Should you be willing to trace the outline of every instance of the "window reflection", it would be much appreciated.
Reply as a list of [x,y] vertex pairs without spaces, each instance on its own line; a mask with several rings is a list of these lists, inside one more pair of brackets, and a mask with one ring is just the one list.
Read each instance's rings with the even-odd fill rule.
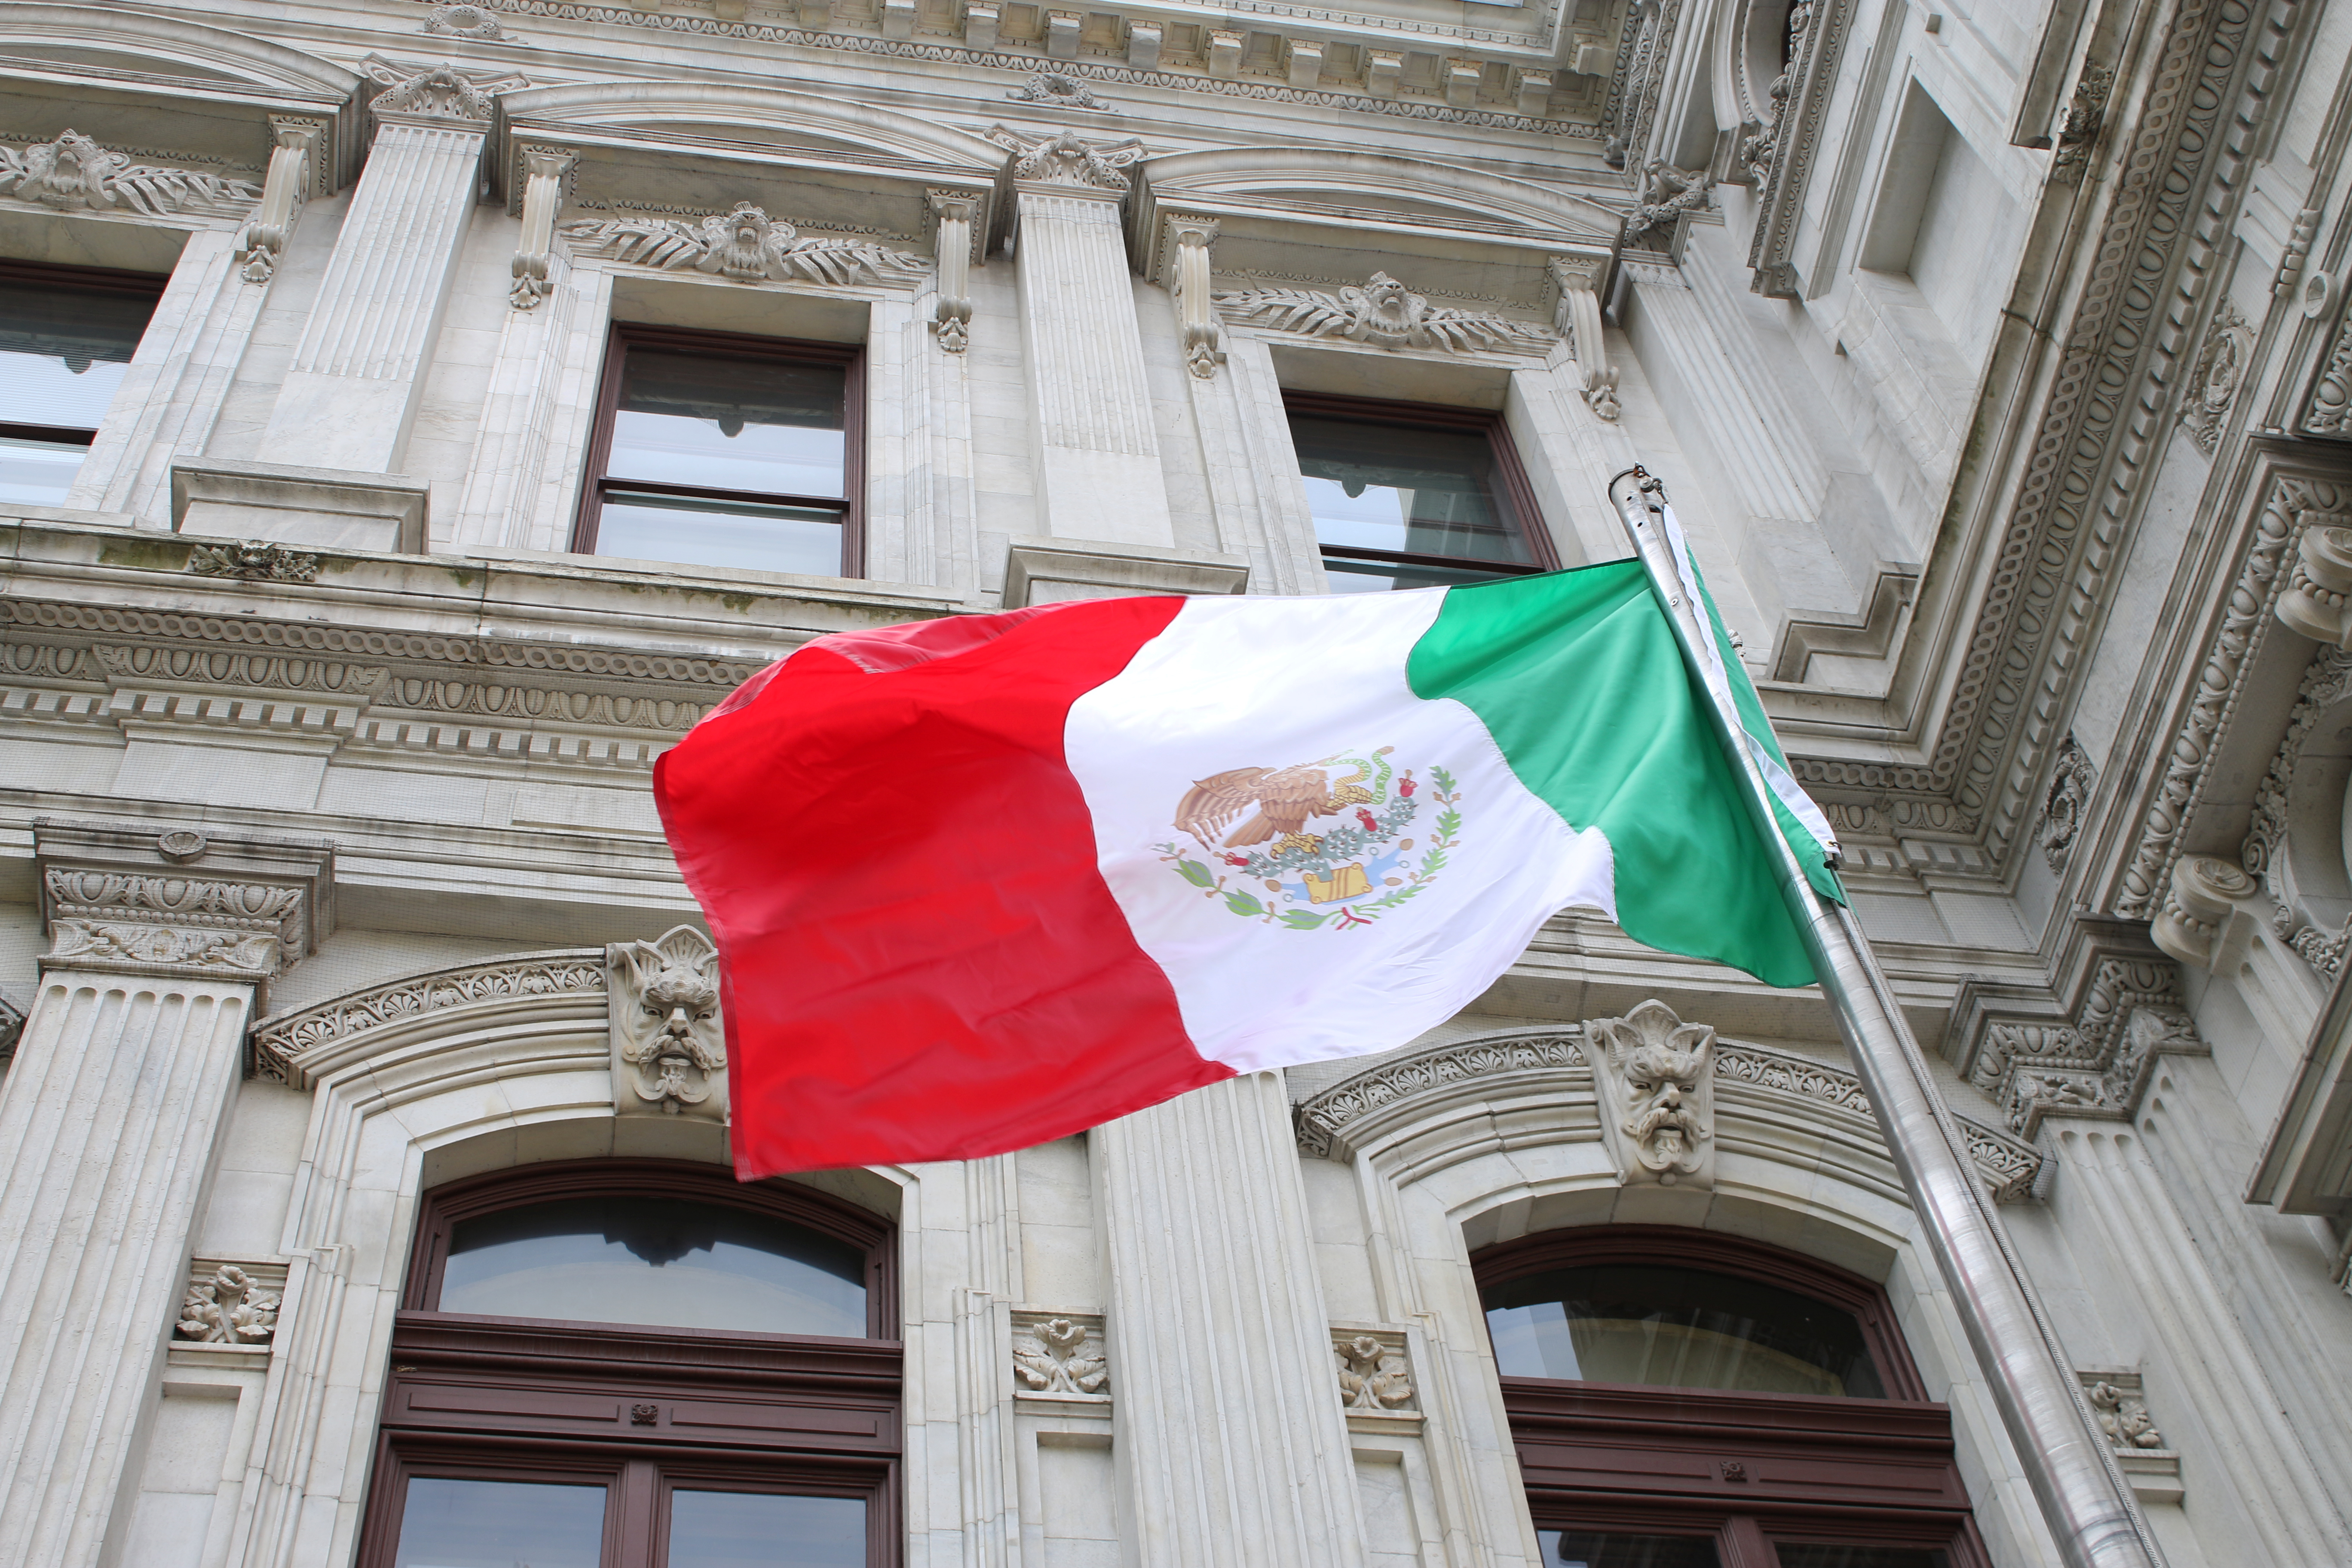
[[1541,1568],[1718,1568],[1719,1560],[1711,1539],[1705,1537],[1665,1536],[1597,1531],[1538,1530]]
[[755,1332],[863,1338],[868,1333],[864,1253],[850,1246],[787,1221],[749,1210],[676,1199],[583,1197],[530,1205],[463,1220],[454,1226],[437,1307],[446,1312]]
[[394,1568],[601,1568],[606,1490],[603,1485],[557,1484],[415,1477],[408,1479]]
[[1853,1314],[1775,1286],[1708,1271],[1652,1265],[1610,1265],[1556,1269],[1490,1286],[1483,1294],[1499,1371],[1505,1375],[1654,1385],[1874,1398],[1885,1398],[1884,1384]]
[[1294,410],[1290,423],[1304,484],[1334,592],[1376,591],[1482,581],[1538,566],[1539,561],[1501,476],[1493,436],[1479,429],[1434,428]]
[[866,1503],[858,1499],[678,1489],[672,1492],[667,1568],[862,1568],[866,1560]]
[[93,437],[129,370],[130,362],[155,304],[151,294],[77,289],[66,284],[0,276],[0,500],[47,505],[63,504]]

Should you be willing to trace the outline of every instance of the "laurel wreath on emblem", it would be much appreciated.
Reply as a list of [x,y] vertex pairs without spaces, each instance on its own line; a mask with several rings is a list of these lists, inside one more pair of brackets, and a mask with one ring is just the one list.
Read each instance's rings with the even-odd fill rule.
[[[1173,825],[1201,847],[1207,858],[1196,859],[1180,838],[1153,846],[1179,876],[1236,915],[1295,931],[1366,927],[1423,891],[1445,868],[1462,824],[1456,779],[1444,768],[1432,766],[1425,784],[1408,768],[1398,775],[1388,760],[1394,748],[1384,746],[1367,755],[1340,754],[1279,769],[1246,766],[1194,782],[1173,813]],[[1404,836],[1426,805],[1436,806],[1433,832],[1416,851],[1416,838]],[[1327,816],[1340,820],[1319,832],[1307,832],[1309,823]]]

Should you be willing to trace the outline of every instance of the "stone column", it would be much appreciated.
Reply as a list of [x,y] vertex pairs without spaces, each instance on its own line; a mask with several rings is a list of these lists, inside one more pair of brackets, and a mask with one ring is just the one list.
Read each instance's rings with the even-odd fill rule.
[[1039,142],[1003,132],[1014,148],[1012,174],[1017,200],[1015,243],[1041,500],[1048,532],[1055,538],[1164,548],[1174,543],[1119,208],[1131,181],[1126,168],[1142,154],[1140,142],[1095,143],[1066,132]]
[[241,1073],[244,1033],[268,979],[311,949],[331,921],[331,851],[324,843],[207,839],[195,832],[39,822],[35,824],[37,871],[51,943],[0,1106],[0,1560],[16,1568],[86,1568],[121,1546],[108,1535],[128,1520],[117,1500],[137,1471],[173,1324],[189,1281],[191,1226]]
[[1281,1075],[1264,1072],[1211,1086],[1096,1130],[1090,1136],[1108,1266],[1107,1329],[1116,1389],[1114,1452],[1122,1487],[1121,1519],[1138,1568],[1359,1568],[1368,1552],[1324,1299]]
[[371,103],[379,128],[303,331],[265,428],[260,462],[192,461],[174,465],[180,526],[194,532],[257,536],[353,548],[422,551],[425,519],[412,482],[387,486],[384,498],[367,498],[367,476],[397,477],[459,256],[480,193],[483,153],[495,92],[520,84],[517,77],[481,81],[443,64],[404,79],[383,72],[389,87]]

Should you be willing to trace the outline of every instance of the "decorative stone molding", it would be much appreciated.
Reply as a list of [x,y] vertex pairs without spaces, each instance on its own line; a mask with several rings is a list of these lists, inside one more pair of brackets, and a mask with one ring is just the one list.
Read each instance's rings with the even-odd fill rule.
[[1790,258],[1804,204],[1805,189],[1822,135],[1824,118],[1836,83],[1843,48],[1855,6],[1848,0],[1797,0],[1789,12],[1789,65],[1769,90],[1776,110],[1771,122],[1746,139],[1739,154],[1759,191],[1759,215],[1748,260],[1754,291],[1773,297],[1790,297],[1798,287]]
[[521,231],[511,264],[510,307],[522,310],[535,309],[548,292],[557,221],[579,158],[574,149],[522,145],[516,150],[522,180]]
[[1066,73],[1040,71],[1034,74],[1019,88],[1009,90],[1004,97],[1017,101],[1048,103],[1069,108],[1107,111],[1111,106],[1104,102],[1081,80]]
[[2164,774],[2147,810],[2114,905],[2116,914],[2128,919],[2151,919],[2179,849],[2179,838],[2205,791],[2208,763],[2216,752],[2218,739],[2236,710],[2280,591],[2287,586],[2294,545],[2306,532],[2337,527],[2347,522],[2347,499],[2336,486],[2296,479],[2277,479],[2266,489],[2200,672],[2189,687],[2192,695],[2171,744],[2164,752]]
[[488,8],[474,4],[454,4],[436,6],[427,13],[420,30],[425,33],[485,41],[515,41]]
[[1555,328],[1569,345],[1579,371],[1580,396],[1598,417],[1613,424],[1622,412],[1617,395],[1619,371],[1608,361],[1598,290],[1609,267],[1605,258],[1588,257],[1553,257],[1547,265],[1556,292]]
[[26,1021],[26,1014],[22,1006],[4,994],[0,994],[0,1062],[5,1062],[13,1058]]
[[2095,770],[2088,755],[2070,733],[2062,743],[2053,764],[2052,781],[2044,795],[2041,815],[2034,832],[2047,863],[2053,873],[2063,868],[2082,826],[2095,780]]
[[2210,457],[2217,447],[2227,415],[2248,369],[2254,342],[2254,329],[2225,295],[2209,325],[2189,381],[2189,395],[2179,416],[2200,450]]
[[2003,1205],[2023,1202],[2039,1195],[2042,1176],[2048,1166],[2046,1156],[2031,1143],[1964,1117],[1956,1117],[1973,1164],[1989,1187],[1994,1203]]
[[1385,272],[1375,272],[1365,286],[1343,288],[1335,294],[1310,289],[1263,289],[1217,294],[1214,300],[1227,317],[1271,330],[1364,343],[1392,351],[1403,349],[1452,353],[1495,351],[1545,352],[1554,340],[1540,328],[1496,315],[1436,306]]
[[53,141],[21,148],[0,143],[0,195],[68,212],[127,210],[145,216],[240,215],[263,194],[251,184],[193,170],[132,163],[129,155],[107,150],[92,139],[69,128]]
[[307,954],[331,926],[332,849],[319,841],[209,838],[192,855],[177,831],[173,854],[167,858],[153,829],[73,823],[41,818],[34,823],[42,911],[53,942],[41,967],[266,981]]
[[530,86],[530,79],[520,72],[468,72],[449,62],[400,62],[372,54],[360,62],[362,72],[385,89],[370,101],[371,111],[380,119],[404,120],[415,122],[457,121],[487,123],[492,119],[496,96]]
[[2165,958],[2112,954],[2097,958],[2073,1018],[2021,1017],[1988,1013],[1960,1064],[1962,1074],[2001,1105],[2010,1131],[2031,1142],[2048,1115],[2126,1121],[2137,1115],[2158,1056],[2207,1053],[2179,996],[2177,971]]
[[1195,379],[1210,380],[1225,357],[1221,343],[1222,329],[1213,289],[1212,248],[1221,227],[1217,220],[1170,214],[1162,220],[1173,261],[1167,270],[1188,370]]
[[1360,1415],[1419,1415],[1418,1394],[1412,1376],[1406,1335],[1399,1330],[1356,1331],[1337,1326],[1331,1331],[1340,1403],[1351,1418]]
[[999,125],[991,128],[986,137],[1011,152],[1010,176],[1017,184],[1049,189],[1060,194],[1096,192],[1108,195],[1124,195],[1133,181],[1128,170],[1146,154],[1143,142],[1131,138],[1116,142],[1094,142],[1067,128],[1046,136],[1033,136]]
[[2086,58],[2056,132],[2056,152],[2051,168],[2052,180],[2071,186],[2079,184],[2104,124],[2104,111],[2114,84],[2114,71]]
[[2298,633],[2323,643],[2352,649],[2352,608],[2347,608],[2347,598],[2352,598],[2352,528],[2318,525],[2325,520],[2315,520],[2301,537],[2285,591],[2280,595],[2274,607],[2278,620]]
[[[2270,899],[2272,928],[2313,968],[2331,982],[2339,974],[2352,921],[2331,931],[2311,922],[2294,893],[2287,869],[2294,781],[2307,744],[2315,738],[2325,715],[2352,693],[2352,652],[2325,643],[2305,674],[2284,733],[2258,788],[2247,836],[2241,848],[2240,862]],[[2339,865],[2342,850],[2338,812],[2329,811],[2316,818],[2326,826],[2326,842],[2319,851],[2323,859]]]
[[312,188],[314,164],[327,130],[326,121],[273,115],[273,148],[258,207],[237,237],[240,275],[248,283],[266,284],[274,275],[276,264],[291,232],[296,210]]
[[2340,323],[2307,398],[2299,426],[2305,435],[2352,439],[2352,312]]
[[2214,856],[2186,856],[2172,867],[2167,897],[2149,931],[2157,946],[2182,963],[2219,974],[2232,973],[2242,960],[2252,931],[2252,919],[2242,907],[2256,894],[2256,881],[2238,864]]
[[793,223],[772,217],[755,203],[739,202],[730,213],[693,219],[635,218],[574,220],[561,226],[561,232],[574,247],[629,264],[664,270],[690,269],[740,282],[797,281],[838,286],[871,283],[906,287],[919,281],[930,269],[920,258],[866,240],[803,238]]
[[937,296],[931,328],[942,350],[960,354],[967,350],[973,306],[970,294],[969,273],[978,198],[969,194],[934,191],[928,195],[928,205],[935,225],[934,247],[938,259]]
[[2179,1502],[2184,1494],[2179,1453],[2166,1442],[2152,1418],[2145,1398],[2142,1374],[2133,1370],[2080,1370],[2076,1373],[2099,1427],[2107,1439],[2137,1497],[2143,1502]]
[[1108,1402],[1111,1395],[1110,1373],[1102,1317],[1098,1315],[1017,1309],[1012,1312],[1012,1365],[1016,1397]]
[[1586,1057],[1592,1069],[1604,1138],[1626,1182],[1709,1188],[1713,1183],[1715,1123],[1714,1080],[1715,1030],[1709,1026],[1684,1023],[1663,1003],[1650,999],[1621,1017],[1584,1021]]
[[711,940],[695,927],[679,925],[655,941],[615,943],[608,947],[608,1015],[616,1113],[651,1110],[724,1121],[728,1114],[725,1037],[721,1020],[719,957]]
[[1345,1161],[1352,1156],[1345,1137],[1349,1127],[1371,1112],[1439,1089],[1507,1073],[1563,1073],[1587,1065],[1578,1031],[1480,1041],[1427,1050],[1383,1063],[1348,1078],[1294,1107],[1294,1124],[1299,1149],[1311,1156]]
[[403,979],[258,1022],[249,1036],[252,1077],[300,1089],[311,1088],[308,1059],[335,1050],[376,1031],[411,1023],[437,1012],[521,1000],[574,996],[587,1002],[604,1003],[610,959],[599,950],[577,950],[517,955]]
[[196,544],[192,551],[184,571],[194,575],[222,577],[248,582],[283,582],[310,583],[315,581],[319,566],[318,554],[290,550],[260,540],[216,545]]
[[1070,600],[1163,594],[1201,595],[1238,594],[1246,589],[1249,569],[1247,559],[1235,555],[1053,538],[1013,538],[1010,542],[1003,602],[1007,609]]
[[[217,548],[232,552],[190,567],[200,574],[247,577],[248,565],[266,569],[271,581],[296,581],[305,552],[282,549],[289,543],[406,553],[425,552],[430,487],[423,479],[390,472],[308,468],[284,464],[205,457],[176,458],[170,468],[170,503],[173,527],[187,535],[259,534],[267,536]],[[275,558],[250,558],[249,552],[276,542],[282,550]]]
[[[176,1341],[219,1345],[265,1347],[277,1330],[282,1300],[280,1291],[263,1289],[251,1271],[236,1264],[222,1263],[206,1273],[205,1263],[197,1264],[197,1279],[185,1292],[173,1334]],[[283,1268],[277,1270],[282,1284]]]

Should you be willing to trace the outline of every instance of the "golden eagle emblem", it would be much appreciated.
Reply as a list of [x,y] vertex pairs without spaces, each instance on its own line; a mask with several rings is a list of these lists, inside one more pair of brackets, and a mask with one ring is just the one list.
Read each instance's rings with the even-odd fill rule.
[[1195,783],[1177,807],[1173,824],[1207,847],[1215,847],[1216,834],[1252,805],[1258,809],[1223,842],[1230,847],[1249,847],[1282,835],[1276,848],[1312,847],[1316,839],[1303,831],[1309,819],[1339,814],[1348,807],[1371,805],[1377,797],[1362,784],[1373,773],[1370,763],[1359,763],[1347,777],[1334,782],[1327,771],[1336,758],[1281,768],[1246,767],[1226,771]]

